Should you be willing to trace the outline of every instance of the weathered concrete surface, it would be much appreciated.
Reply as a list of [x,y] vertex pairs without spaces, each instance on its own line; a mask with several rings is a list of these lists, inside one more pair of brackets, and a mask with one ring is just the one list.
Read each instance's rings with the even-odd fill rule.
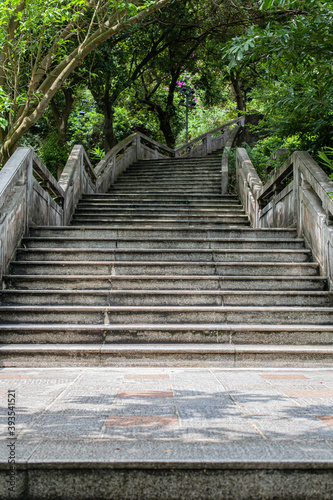
[[333,371],[328,369],[263,368],[259,369],[183,368],[84,368],[46,369],[36,368],[4,369],[0,371],[0,396],[5,417],[7,413],[7,390],[16,390],[16,431],[15,450],[16,470],[14,494],[9,494],[6,481],[8,446],[6,417],[1,422],[0,461],[0,497],[4,499],[120,499],[233,499],[331,499],[333,494],[333,417],[332,413]]

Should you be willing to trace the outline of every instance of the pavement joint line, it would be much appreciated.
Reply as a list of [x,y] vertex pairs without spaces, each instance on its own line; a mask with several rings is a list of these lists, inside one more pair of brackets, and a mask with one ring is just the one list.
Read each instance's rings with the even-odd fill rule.
[[230,392],[222,383],[218,377],[209,369],[209,370],[217,382],[222,386],[223,390],[227,392],[230,398],[234,404],[240,411],[244,416],[256,433],[260,435],[263,440],[268,441],[268,439],[265,435],[255,424],[252,420],[249,414],[248,415],[242,405],[239,404],[234,398]]

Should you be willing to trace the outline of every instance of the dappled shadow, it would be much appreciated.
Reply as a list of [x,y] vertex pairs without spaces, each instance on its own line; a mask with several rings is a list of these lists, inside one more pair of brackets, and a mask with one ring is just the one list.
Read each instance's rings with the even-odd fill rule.
[[[84,439],[100,437],[135,440],[150,439],[163,439],[180,440],[184,438],[203,441],[258,439],[286,440],[290,439],[305,440],[330,439],[333,435],[333,427],[329,427],[316,416],[330,413],[331,400],[322,400],[313,404],[278,394],[251,393],[237,390],[208,392],[191,390],[174,390],[174,397],[119,397],[116,390],[111,388],[110,392],[103,391],[97,395],[88,395],[60,396],[55,403],[45,411],[32,412],[26,407],[18,407],[17,422],[26,438],[61,439]],[[174,416],[163,423],[163,416]],[[150,416],[152,420],[139,419],[143,416]],[[138,417],[126,421],[125,416]],[[92,388],[87,387],[87,392]]]

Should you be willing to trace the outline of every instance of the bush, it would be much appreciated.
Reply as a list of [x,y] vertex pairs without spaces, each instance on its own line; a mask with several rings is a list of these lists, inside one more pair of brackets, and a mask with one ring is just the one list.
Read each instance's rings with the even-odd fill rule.
[[39,153],[40,158],[51,173],[57,179],[57,174],[59,169],[63,169],[67,161],[70,151],[68,144],[61,142],[58,134],[54,132],[48,135],[46,139],[42,143],[40,148]]

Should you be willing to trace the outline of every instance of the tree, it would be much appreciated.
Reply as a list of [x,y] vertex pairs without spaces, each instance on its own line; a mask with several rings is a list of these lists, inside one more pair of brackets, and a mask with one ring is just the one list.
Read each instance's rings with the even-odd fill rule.
[[332,145],[333,105],[332,91],[333,87],[333,70],[332,66],[333,46],[333,2],[321,2],[317,0],[263,0],[262,5],[263,10],[268,9],[275,17],[274,21],[264,26],[253,25],[244,35],[233,39],[226,47],[226,54],[230,68],[237,68],[240,64],[247,66],[258,60],[261,64],[262,84],[254,93],[257,102],[266,116],[264,125],[282,138],[294,136],[299,139],[301,147],[315,151],[325,145]]
[[61,89],[65,81],[84,59],[89,54],[104,41],[129,28],[168,4],[172,0],[131,0],[54,0],[50,0],[47,4],[41,0],[3,0],[0,9],[0,103],[2,110],[0,125],[1,131],[0,165],[6,161],[15,148],[18,141],[41,117],[57,91]]

